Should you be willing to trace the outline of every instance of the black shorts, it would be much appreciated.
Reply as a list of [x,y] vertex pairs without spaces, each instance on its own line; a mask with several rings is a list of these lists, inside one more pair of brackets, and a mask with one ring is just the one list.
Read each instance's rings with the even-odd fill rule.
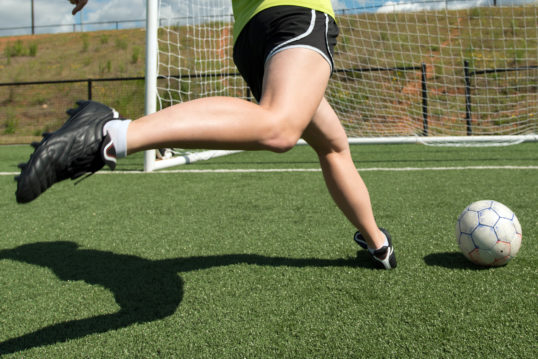
[[261,96],[265,64],[274,54],[286,49],[299,47],[313,49],[326,59],[333,70],[333,51],[339,31],[334,19],[327,14],[304,7],[292,6],[275,6],[262,11],[254,16],[245,26],[240,33],[234,45],[233,58],[238,69],[250,88],[255,98],[259,101]]

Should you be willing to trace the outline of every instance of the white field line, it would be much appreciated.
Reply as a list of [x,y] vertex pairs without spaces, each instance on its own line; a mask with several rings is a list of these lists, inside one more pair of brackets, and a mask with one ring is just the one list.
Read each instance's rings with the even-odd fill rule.
[[[474,170],[538,170],[538,166],[514,166],[508,165],[506,166],[463,166],[441,167],[382,167],[358,168],[358,172],[374,172],[378,171],[395,172],[424,171],[451,171]],[[295,172],[321,172],[321,168],[277,168],[273,169],[186,169],[162,170],[146,173],[149,174],[199,173],[272,173]],[[101,171],[96,174],[144,174],[147,172],[139,171]],[[21,172],[0,172],[0,176],[18,175]]]

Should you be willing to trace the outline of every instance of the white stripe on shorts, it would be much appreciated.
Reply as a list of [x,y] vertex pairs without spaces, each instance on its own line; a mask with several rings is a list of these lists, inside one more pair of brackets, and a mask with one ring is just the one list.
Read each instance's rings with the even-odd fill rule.
[[[311,22],[306,32],[294,38],[288,40],[276,46],[268,55],[265,61],[265,65],[270,60],[272,56],[284,50],[294,48],[305,48],[310,49],[318,53],[325,58],[325,59],[329,64],[331,68],[331,74],[333,70],[332,58],[328,58],[327,55],[320,50],[312,46],[301,44],[285,46],[291,43],[306,37],[311,34],[315,26],[316,14],[316,10],[311,10],[312,12]],[[324,14],[326,18],[326,23],[325,35],[327,50],[331,57],[330,51],[329,49],[327,36],[329,23],[328,15]]]
[[[327,59],[331,67],[331,74],[333,70],[333,56],[330,49],[328,41],[328,36],[329,20],[329,16],[326,14],[324,14],[326,19],[325,23],[326,27],[325,32],[325,36],[327,52],[329,54],[330,58],[331,59]],[[326,59],[326,55],[324,54],[323,55]]]

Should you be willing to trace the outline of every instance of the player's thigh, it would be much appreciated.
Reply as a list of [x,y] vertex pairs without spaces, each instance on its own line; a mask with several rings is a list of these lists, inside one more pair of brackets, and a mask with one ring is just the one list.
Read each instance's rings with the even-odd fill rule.
[[269,110],[279,118],[285,119],[289,124],[302,132],[311,120],[319,107],[325,91],[330,75],[330,65],[323,57],[316,52],[306,48],[291,48],[280,52],[272,56],[266,64],[260,105]]

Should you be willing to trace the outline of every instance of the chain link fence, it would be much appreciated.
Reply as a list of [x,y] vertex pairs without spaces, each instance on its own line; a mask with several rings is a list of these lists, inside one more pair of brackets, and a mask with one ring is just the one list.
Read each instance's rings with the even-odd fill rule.
[[0,84],[0,144],[8,144],[27,143],[38,140],[43,132],[55,131],[67,120],[66,110],[76,106],[76,101],[90,99],[104,103],[118,110],[123,117],[130,118],[138,118],[144,114],[144,78],[138,78],[116,79],[94,79],[59,81]]

